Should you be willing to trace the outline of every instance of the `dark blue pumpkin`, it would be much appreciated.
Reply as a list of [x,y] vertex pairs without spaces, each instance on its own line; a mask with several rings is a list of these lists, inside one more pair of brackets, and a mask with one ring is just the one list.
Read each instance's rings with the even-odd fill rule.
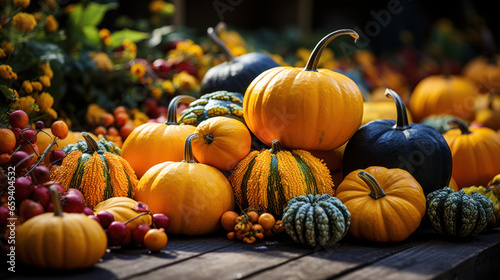
[[240,93],[244,95],[249,84],[261,73],[271,68],[279,66],[271,57],[265,54],[255,52],[236,57],[234,57],[230,51],[216,35],[214,30],[211,26],[207,31],[207,32],[212,41],[222,50],[228,60],[209,69],[204,76],[201,83],[200,92],[202,94],[210,93],[222,90]]
[[394,91],[387,89],[386,96],[392,96],[396,104],[397,110],[397,121],[391,120],[374,120],[364,125],[355,133],[346,146],[343,158],[343,177],[357,169],[364,169],[370,166],[382,166],[388,168],[401,168],[412,174],[422,187],[425,194],[448,186],[452,173],[452,156],[448,145],[443,136],[434,128],[423,124],[409,123],[404,103]]

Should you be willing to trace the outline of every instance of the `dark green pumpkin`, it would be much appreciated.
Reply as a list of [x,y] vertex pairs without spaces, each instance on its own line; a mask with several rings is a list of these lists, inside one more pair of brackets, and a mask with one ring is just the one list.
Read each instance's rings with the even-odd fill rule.
[[299,196],[291,199],[283,211],[283,223],[286,231],[292,238],[296,242],[306,244],[312,246],[320,246],[333,244],[342,239],[346,234],[350,225],[350,213],[340,200],[327,194],[319,195],[309,195],[305,196]]
[[[121,149],[114,144],[116,143],[106,140],[104,137],[96,142],[99,150],[102,150],[103,152],[107,152],[120,156],[121,154]],[[84,152],[88,150],[88,146],[86,141],[84,139],[80,139],[77,143],[68,145],[67,146],[62,148],[62,151],[66,153],[64,154],[69,154],[74,151],[77,150]]]
[[444,138],[437,130],[429,126],[421,124],[409,123],[405,106],[398,94],[388,89],[385,96],[392,96],[396,104],[397,110],[397,120],[374,120],[361,127],[347,143],[343,158],[343,177],[356,169],[365,169],[371,166],[382,166],[388,168],[398,168],[406,170],[418,181],[426,195],[431,192],[448,185],[452,175],[452,157],[449,147]]
[[205,94],[198,99],[190,103],[189,107],[182,112],[178,121],[180,123],[196,126],[201,122],[211,117],[222,116],[233,118],[238,120],[244,123],[242,102],[244,97],[238,92],[218,91],[213,93]]
[[233,56],[229,49],[224,44],[216,35],[214,30],[211,26],[207,31],[210,38],[223,52],[227,60],[221,64],[215,66],[209,69],[204,76],[201,83],[200,92],[202,94],[223,90],[240,93],[244,95],[249,84],[261,73],[271,68],[279,66],[271,57],[265,54],[256,52],[247,54],[237,57]]
[[[440,115],[433,115],[428,117],[424,119],[421,123],[433,127],[437,130],[442,134],[443,134],[449,130],[456,128],[456,126],[450,125],[449,122],[458,119],[457,117],[449,115],[442,114]],[[464,121],[465,123],[465,120],[461,120]]]
[[465,237],[482,232],[493,218],[494,214],[493,209],[493,202],[485,196],[475,192],[468,196],[463,190],[456,192],[447,187],[435,191],[427,195],[427,215],[434,229],[441,234],[452,237]]

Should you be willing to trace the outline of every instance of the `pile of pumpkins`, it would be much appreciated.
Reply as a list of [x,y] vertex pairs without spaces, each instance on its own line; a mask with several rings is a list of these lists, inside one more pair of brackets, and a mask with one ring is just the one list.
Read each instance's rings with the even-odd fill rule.
[[[176,96],[169,105],[167,123],[145,123],[132,131],[122,146],[121,160],[95,147],[90,137],[86,137],[90,148],[85,151],[74,151],[62,162],[62,167],[71,164],[62,177],[66,187],[79,188],[90,202],[96,197],[119,196],[117,191],[126,191],[126,195],[147,204],[152,213],[165,213],[170,219],[169,234],[201,235],[217,231],[220,227],[219,220],[223,213],[236,207],[251,208],[282,217],[287,233],[296,241],[314,246],[335,243],[348,232],[358,238],[379,242],[397,242],[408,238],[419,226],[426,212],[433,227],[443,234],[460,237],[481,232],[493,219],[494,207],[499,208],[498,203],[479,195],[480,191],[469,190],[470,195],[460,189],[474,185],[485,185],[500,172],[500,135],[490,128],[469,126],[456,117],[451,124],[457,127],[442,134],[432,126],[412,122],[404,103],[396,92],[387,88],[385,95],[393,100],[393,119],[366,120],[363,116],[366,104],[358,87],[350,78],[328,69],[316,69],[322,51],[330,41],[342,35],[359,36],[355,31],[347,29],[332,32],[319,41],[303,69],[278,65],[264,54],[249,54],[235,58],[218,40],[211,28],[208,35],[227,52],[228,61],[209,70],[202,83],[203,94],[198,100],[188,96]],[[446,107],[454,110],[444,112],[470,121],[473,117],[469,100],[471,85],[460,77],[432,78],[430,85],[418,85],[411,97],[410,106],[414,121],[418,122]],[[430,97],[439,87],[444,91],[455,90],[454,97]],[[176,110],[179,102],[189,102],[190,106],[177,119]],[[449,221],[445,217],[461,218],[463,228]],[[500,185],[500,177],[497,184],[489,183],[495,192]],[[447,83],[445,90],[438,83]]]

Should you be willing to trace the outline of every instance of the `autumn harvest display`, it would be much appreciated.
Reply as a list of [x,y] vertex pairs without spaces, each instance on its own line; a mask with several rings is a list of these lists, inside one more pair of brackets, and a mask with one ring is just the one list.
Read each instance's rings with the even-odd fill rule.
[[423,229],[461,244],[480,234],[497,229],[500,223],[500,68],[498,55],[488,58],[477,55],[454,70],[446,67],[436,70],[437,61],[429,66],[429,59],[409,59],[406,52],[398,54],[405,59],[394,64],[385,57],[360,47],[352,52],[334,52],[330,42],[351,43],[361,37],[354,29],[329,30],[308,44],[297,41],[286,48],[266,49],[223,23],[205,29],[200,37],[160,25],[172,16],[173,4],[157,0],[148,7],[152,17],[135,30],[123,19],[124,27],[114,31],[102,28],[106,12],[116,9],[115,4],[83,3],[61,5],[53,1],[40,1],[39,12],[30,0],[0,0],[0,206],[0,245],[8,252],[8,237],[16,235],[16,253],[22,264],[48,270],[79,271],[113,259],[112,254],[126,250],[126,255],[149,254],[151,259],[167,252],[170,241],[217,236],[244,247],[283,241],[298,248],[336,250],[345,239],[360,246],[375,243],[380,247],[402,244]]

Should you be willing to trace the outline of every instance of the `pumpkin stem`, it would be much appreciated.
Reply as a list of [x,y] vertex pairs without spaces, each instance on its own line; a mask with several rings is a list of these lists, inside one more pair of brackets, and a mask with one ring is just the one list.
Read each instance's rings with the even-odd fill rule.
[[207,29],[207,33],[212,42],[217,45],[224,54],[228,62],[230,62],[234,60],[235,58],[234,56],[229,49],[222,41],[217,35],[214,28],[210,27]]
[[272,141],[272,146],[270,150],[271,154],[277,154],[279,152],[283,150],[283,148],[279,141],[276,139]]
[[387,88],[385,94],[386,97],[392,97],[395,102],[397,111],[397,120],[394,129],[401,130],[405,130],[410,128],[406,108],[404,103],[401,98],[396,92],[392,90]]
[[180,103],[190,103],[197,99],[196,98],[192,96],[186,95],[178,95],[170,101],[167,111],[167,120],[164,124],[171,125],[177,125],[177,108]]
[[451,120],[447,123],[461,130],[462,135],[465,135],[473,133],[469,130],[469,129],[467,124],[462,120],[455,118]]
[[54,216],[63,216],[63,213],[59,198],[59,193],[57,189],[54,185],[51,185],[49,188],[51,196],[51,200],[54,206]]
[[203,138],[206,144],[211,144],[214,140],[214,138],[212,134],[205,134],[204,133]]
[[83,137],[86,142],[87,146],[87,152],[93,153],[98,151],[99,150],[100,150],[97,143],[94,138],[92,138],[89,134],[85,132],[81,132],[82,137]]
[[193,139],[195,140],[199,138],[199,136],[195,134],[190,134],[186,139],[184,149],[184,155],[183,162],[191,163],[195,163],[192,148],[192,143]]
[[374,199],[379,199],[387,195],[385,194],[384,190],[380,187],[380,185],[376,179],[370,174],[362,170],[358,172],[358,176],[368,185],[371,191],[369,195],[371,197]]
[[318,63],[323,50],[331,41],[339,36],[344,35],[350,35],[355,39],[355,43],[359,39],[359,35],[353,30],[349,29],[340,29],[329,34],[322,38],[317,44],[313,50],[310,56],[304,69],[304,71],[317,71]]

